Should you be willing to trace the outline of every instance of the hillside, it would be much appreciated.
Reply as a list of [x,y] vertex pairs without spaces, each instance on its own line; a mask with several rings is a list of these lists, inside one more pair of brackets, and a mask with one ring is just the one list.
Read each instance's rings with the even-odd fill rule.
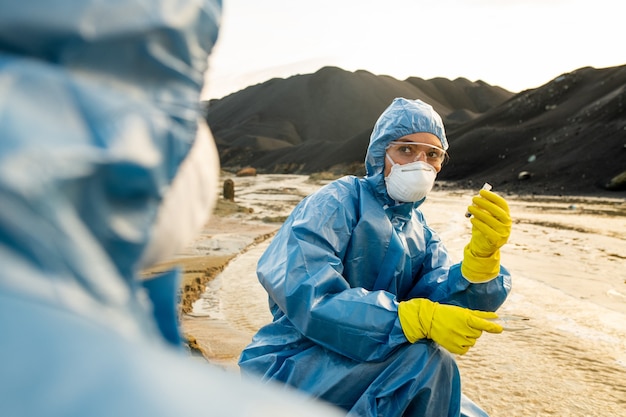
[[[529,190],[538,194],[593,194],[604,190],[612,178],[626,171],[626,66],[600,70],[585,68],[560,76],[539,88],[522,92],[501,105],[495,107],[479,117],[449,131],[453,157],[440,179],[481,182],[488,181],[514,191]],[[622,185],[613,188],[626,190],[622,179]]]
[[[474,186],[488,180],[501,190],[539,194],[605,194],[611,179],[626,170],[626,115],[623,107],[626,100],[626,66],[603,69],[584,68],[557,77],[541,87],[515,94],[481,81],[409,78],[403,81],[362,71],[351,72],[333,67],[326,67],[313,74],[298,75],[285,79],[272,79],[207,104],[207,119],[216,139],[223,169],[234,171],[246,166],[252,166],[262,173],[292,173],[307,174],[320,171],[363,174],[362,164],[372,127],[379,115],[394,97],[419,98],[431,104],[443,117],[450,142],[451,159],[438,178],[462,186]],[[623,182],[609,187],[617,191],[626,189]]]

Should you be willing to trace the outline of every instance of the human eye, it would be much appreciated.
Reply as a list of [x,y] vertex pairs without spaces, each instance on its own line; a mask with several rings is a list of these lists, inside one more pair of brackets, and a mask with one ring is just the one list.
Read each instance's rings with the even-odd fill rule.
[[411,155],[415,152],[412,146],[410,145],[399,145],[398,148],[399,153],[403,154],[404,155]]

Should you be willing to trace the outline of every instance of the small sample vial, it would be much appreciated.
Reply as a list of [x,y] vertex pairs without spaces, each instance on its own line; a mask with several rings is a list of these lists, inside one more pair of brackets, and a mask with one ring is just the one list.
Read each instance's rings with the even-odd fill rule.
[[517,331],[531,329],[530,323],[530,318],[516,315],[502,315],[495,319],[486,319],[502,326],[504,331]]
[[[492,189],[492,185],[488,183],[484,183],[484,184],[481,189],[490,191]],[[465,213],[465,217],[470,218],[472,215],[469,211]]]

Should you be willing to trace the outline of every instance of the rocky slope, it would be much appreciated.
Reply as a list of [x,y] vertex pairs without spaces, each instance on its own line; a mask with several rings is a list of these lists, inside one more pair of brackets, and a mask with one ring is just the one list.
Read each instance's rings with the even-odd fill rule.
[[285,79],[274,79],[252,86],[223,98],[206,103],[207,119],[216,139],[223,169],[233,171],[250,165],[262,173],[289,173],[306,174],[322,171],[362,175],[364,156],[374,122],[394,97],[419,98],[433,105],[444,119],[450,143],[450,161],[438,178],[459,186],[474,187],[487,180],[501,190],[539,194],[620,194],[626,190],[626,99],[626,66],[601,69],[584,68],[557,77],[539,88],[515,94],[481,81],[409,78],[403,81],[362,71],[351,72],[333,67],[326,67],[313,74],[298,75]]

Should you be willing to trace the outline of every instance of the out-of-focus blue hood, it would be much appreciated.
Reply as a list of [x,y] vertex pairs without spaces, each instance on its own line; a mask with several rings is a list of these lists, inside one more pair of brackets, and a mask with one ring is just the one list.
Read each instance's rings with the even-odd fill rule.
[[3,0],[0,7],[0,226],[0,292],[18,297],[31,297],[83,311],[91,309],[101,318],[121,305],[131,307],[138,262],[146,246],[162,198],[194,141],[198,120],[202,118],[199,98],[209,53],[216,41],[221,2],[180,1],[60,0],[31,1]]

